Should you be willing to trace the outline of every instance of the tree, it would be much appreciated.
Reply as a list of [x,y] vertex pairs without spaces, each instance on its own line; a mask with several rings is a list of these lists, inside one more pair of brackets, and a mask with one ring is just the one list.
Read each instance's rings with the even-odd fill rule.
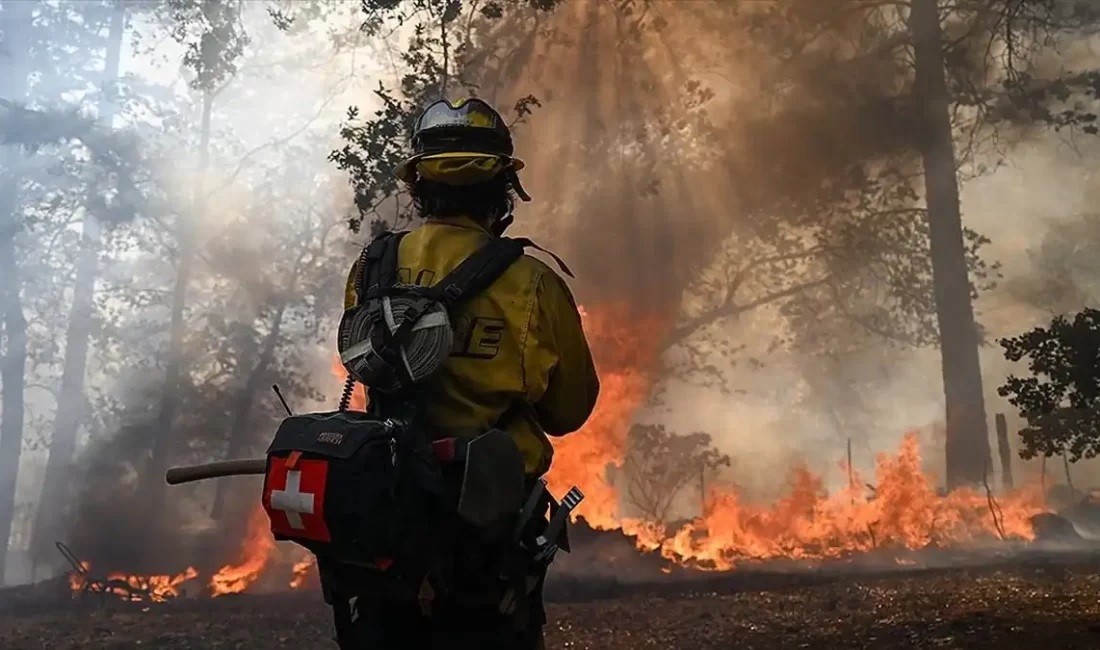
[[[978,103],[990,104],[987,79],[979,89],[973,83],[987,60],[975,61],[976,42],[997,36],[990,11],[960,6],[945,16],[946,36],[935,3],[876,3],[848,0],[676,5],[676,11],[647,0],[630,0],[611,5],[589,2],[574,10],[552,12],[548,27],[518,10],[495,20],[492,35],[518,33],[518,54],[490,71],[466,73],[461,62],[492,62],[497,51],[487,39],[450,39],[448,26],[462,23],[429,2],[369,3],[371,18],[424,15],[403,58],[414,70],[403,79],[402,99],[384,98],[375,120],[344,132],[350,145],[333,156],[341,168],[351,170],[361,214],[397,214],[389,202],[397,191],[388,171],[401,153],[394,140],[406,130],[412,107],[460,75],[477,82],[476,89],[516,89],[528,79],[548,78],[545,68],[577,58],[575,83],[551,89],[564,123],[584,126],[567,134],[571,147],[547,155],[555,171],[545,183],[554,202],[543,211],[552,232],[570,240],[581,273],[601,277],[581,300],[603,302],[624,298],[653,314],[684,308],[669,329],[667,344],[688,360],[671,370],[684,375],[715,371],[714,359],[732,358],[737,350],[720,345],[722,327],[759,307],[785,307],[806,296],[869,332],[942,345],[949,434],[949,485],[980,481],[989,455],[976,351],[981,338],[969,302],[994,270],[976,256],[985,239],[961,227],[953,136],[982,123]],[[741,122],[722,130],[711,112],[716,94],[704,79],[722,75],[772,87],[727,110]],[[700,40],[723,43],[713,54],[678,40],[670,25],[695,20]],[[700,199],[696,186],[736,186],[726,201]],[[574,215],[599,215],[601,229],[589,229],[568,220]],[[456,75],[450,75],[448,43],[462,43]],[[617,43],[598,68],[590,65],[606,42]],[[653,66],[654,52],[669,51],[669,70]],[[761,64],[752,72],[735,63],[747,60]],[[659,97],[655,102],[633,101],[636,96]]]
[[[175,21],[173,36],[188,47],[183,62],[195,75],[190,84],[200,97],[201,105],[198,151],[198,167],[193,198],[193,219],[201,216],[205,207],[206,185],[210,154],[211,118],[215,99],[232,79],[247,39],[240,26],[241,1],[237,0],[218,0],[214,1],[178,0],[162,6],[170,21]],[[169,447],[178,409],[183,358],[182,348],[185,334],[185,313],[188,287],[192,278],[197,244],[192,226],[186,218],[178,222],[179,249],[171,312],[170,340],[167,359],[166,374],[150,462],[143,475],[144,485],[142,493],[148,497],[149,513],[160,512],[166,486],[161,478],[166,468]]]
[[965,484],[979,484],[986,475],[991,459],[979,356],[979,338],[973,308],[960,208],[954,139],[951,117],[951,101],[946,78],[943,37],[938,0],[912,0],[908,26],[912,35],[915,76],[913,91],[918,113],[918,127],[922,134],[920,152],[924,170],[925,199],[928,210],[929,246],[941,353],[946,413],[946,475],[948,489]]
[[[24,382],[27,359],[27,325],[20,294],[20,272],[16,262],[15,238],[21,229],[18,213],[21,159],[22,153],[18,147],[9,145],[0,153],[3,157],[3,177],[0,181],[0,311],[3,317],[4,350],[0,362],[0,480],[0,583],[4,578],[7,552],[14,512],[15,493],[23,440],[24,412]],[[9,2],[0,5],[0,29],[3,33],[7,75],[0,81],[0,88],[6,96],[18,102],[24,102],[28,89],[31,23],[35,7],[31,3]]]
[[1056,316],[1047,327],[1038,327],[1018,336],[1000,340],[1006,359],[1015,362],[1027,358],[1031,377],[1010,376],[997,392],[1017,408],[1028,425],[1020,432],[1023,444],[1020,454],[1023,458],[1046,457],[1068,453],[1071,460],[1095,457],[1100,451],[1100,329],[1100,310],[1084,309],[1070,319],[1064,316]]
[[1100,214],[1089,213],[1051,224],[1037,244],[1028,250],[1029,264],[1028,273],[1022,275],[1005,287],[1011,297],[1039,310],[1047,317],[1073,312],[1100,301],[1100,263],[1092,253],[1100,244]]
[[634,425],[628,435],[624,471],[626,479],[626,497],[649,523],[667,524],[669,511],[683,488],[693,480],[705,481],[708,474],[715,472],[721,467],[730,465],[730,457],[721,454],[712,446],[710,434],[698,432],[682,435],[668,432],[663,425]]
[[[809,105],[824,98],[848,107],[829,106],[830,110],[865,117],[854,145],[840,145],[831,173],[822,174],[792,160],[776,166],[809,187],[807,195],[842,205],[873,191],[879,169],[897,177],[892,186],[908,188],[879,210],[882,215],[893,213],[904,225],[895,232],[892,224],[883,245],[897,251],[896,233],[910,233],[901,243],[914,253],[901,268],[927,270],[931,273],[903,274],[901,286],[882,282],[902,302],[936,316],[930,333],[941,349],[947,419],[948,487],[981,481],[990,455],[977,351],[982,337],[970,304],[982,281],[982,266],[975,267],[975,244],[983,241],[962,227],[956,169],[967,164],[997,126],[1026,124],[1083,125],[1084,131],[1094,130],[1095,114],[1074,104],[1074,98],[1095,99],[1090,72],[1045,76],[1032,64],[1052,34],[1094,27],[1097,12],[1078,3],[1042,2],[999,2],[944,6],[934,0],[889,3],[837,0],[826,2],[763,3],[749,7],[729,5],[729,16],[749,19],[753,31],[780,62],[773,83],[798,89],[797,99]],[[875,275],[875,259],[870,266],[849,264],[843,283]],[[809,288],[833,293],[833,281]],[[860,317],[852,324],[882,330]],[[1053,110],[1051,104],[1070,105],[1064,110]],[[870,127],[868,109],[877,116]],[[834,193],[838,180],[846,191]],[[919,313],[917,324],[928,322]]]
[[[339,256],[342,231],[340,220],[330,218],[317,208],[335,187],[314,181],[305,162],[316,160],[324,155],[324,145],[315,138],[306,145],[288,146],[288,161],[279,168],[265,169],[263,181],[253,185],[255,199],[235,224],[231,224],[211,246],[215,273],[225,278],[232,289],[225,292],[228,303],[255,305],[255,316],[225,321],[220,318],[226,305],[218,303],[209,312],[219,316],[212,340],[232,341],[233,355],[239,360],[236,370],[244,379],[230,383],[234,400],[225,458],[238,458],[256,442],[256,423],[261,431],[269,431],[276,423],[255,413],[260,394],[276,382],[295,401],[319,401],[322,397],[299,349],[306,344],[324,344],[330,329],[322,327],[324,307],[320,297],[339,295],[344,278],[331,270],[342,266],[344,258]],[[279,205],[291,215],[265,237],[246,236],[255,229],[253,224],[268,217],[271,205]],[[224,482],[217,485],[211,516],[219,521],[227,515],[226,500],[231,486]]]
[[[101,320],[92,361],[99,373],[93,389],[95,428],[84,464],[97,469],[84,480],[70,535],[108,565],[163,562],[167,548],[183,553],[191,541],[178,535],[179,516],[190,519],[213,508],[228,541],[233,537],[243,499],[237,499],[231,482],[219,493],[178,489],[163,504],[164,516],[148,519],[113,550],[103,546],[102,525],[128,530],[133,524],[119,513],[149,506],[148,484],[160,489],[164,475],[145,458],[151,446],[163,444],[163,460],[188,462],[256,452],[282,411],[264,395],[276,381],[294,405],[320,402],[325,385],[337,383],[317,354],[329,334],[332,299],[341,293],[343,275],[331,271],[346,261],[346,235],[329,212],[338,194],[317,171],[331,144],[331,123],[324,112],[332,97],[322,98],[319,109],[296,102],[265,101],[270,107],[258,115],[253,109],[259,96],[300,92],[302,87],[270,83],[284,69],[319,67],[332,52],[308,42],[297,44],[286,39],[317,4],[295,3],[293,24],[277,19],[272,28],[261,14],[266,7],[245,3],[238,28],[247,30],[249,46],[242,51],[231,84],[222,83],[206,130],[202,110],[191,111],[195,88],[143,89],[146,113],[163,132],[142,131],[147,182],[140,187],[147,207],[131,227],[114,234],[107,243],[108,258],[97,300]],[[209,183],[200,198],[220,208],[215,220],[197,216],[193,177],[183,184],[171,174],[178,161],[203,150],[205,134]],[[183,335],[174,349],[171,320],[185,227],[193,237],[191,275],[182,316]],[[170,432],[158,427],[166,388],[160,377],[178,359],[179,377],[174,389],[175,414]],[[152,16],[173,30],[177,19],[191,21],[182,34],[184,48],[206,31],[205,16]],[[204,561],[226,560],[211,551]],[[325,92],[339,92],[339,81]],[[137,482],[127,481],[137,467]],[[198,79],[192,68],[187,81]]]
[[[5,352],[0,373],[3,394],[0,448],[4,449],[0,470],[0,538],[8,541],[22,449],[26,444],[24,433],[27,422],[37,429],[43,422],[43,416],[28,410],[28,388],[43,388],[45,369],[56,359],[57,317],[53,310],[37,311],[57,295],[50,283],[43,282],[38,272],[71,255],[67,227],[71,224],[72,185],[83,170],[95,168],[118,153],[110,137],[96,131],[88,120],[67,99],[72,94],[78,95],[89,81],[86,64],[98,57],[102,43],[93,9],[84,17],[70,7],[41,3],[6,2],[0,8],[0,28],[8,61],[0,87],[0,127],[3,133],[4,174],[0,191],[0,276]],[[78,156],[89,156],[96,162],[86,167],[77,163]],[[38,152],[62,153],[57,164]],[[50,38],[54,29],[64,32],[64,39]]]
[[[431,101],[449,97],[451,89],[461,88],[474,95],[480,94],[495,103],[499,103],[494,88],[485,88],[486,60],[494,53],[506,50],[509,42],[499,34],[496,28],[520,17],[545,14],[560,4],[561,0],[512,0],[470,3],[468,14],[462,15],[462,3],[454,0],[361,0],[364,19],[362,30],[373,35],[381,34],[389,25],[411,25],[413,34],[399,58],[406,68],[400,75],[400,90],[389,88],[381,82],[373,93],[379,105],[371,119],[360,122],[360,108],[350,107],[340,134],[346,145],[329,156],[339,169],[348,172],[358,213],[349,219],[348,226],[357,233],[365,220],[372,230],[386,224],[393,228],[409,223],[413,216],[409,202],[402,200],[402,191],[392,171],[406,153],[405,146],[417,114]],[[515,124],[529,116],[539,100],[530,94],[514,99]],[[537,29],[529,32],[532,39],[539,33]],[[521,49],[512,56],[529,54]]]
[[[115,190],[114,206],[104,198],[108,193],[110,174],[106,174],[108,183],[89,185],[81,234],[79,259],[75,267],[72,303],[65,339],[64,365],[41,496],[35,513],[33,538],[41,541],[57,539],[65,505],[71,501],[70,482],[78,431],[82,415],[87,414],[84,388],[89,345],[93,323],[94,294],[99,268],[102,221],[110,224],[113,220],[110,211],[128,191],[125,180]],[[119,109],[116,84],[118,78],[122,39],[126,27],[127,11],[124,4],[104,8],[110,13],[97,119],[100,127],[109,130]]]

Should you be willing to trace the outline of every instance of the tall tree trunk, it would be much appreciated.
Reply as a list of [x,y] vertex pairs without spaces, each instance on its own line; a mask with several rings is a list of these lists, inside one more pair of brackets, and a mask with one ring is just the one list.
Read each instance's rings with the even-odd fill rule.
[[[20,298],[18,272],[14,247],[14,229],[6,228],[4,234],[0,235],[0,275],[6,279],[0,307],[4,314],[4,330],[6,341],[6,353],[0,361],[0,389],[2,387],[0,429],[0,542],[0,585],[6,570],[6,559],[14,515],[17,481],[21,455],[24,423],[24,396],[27,353],[26,322]],[[13,216],[16,201],[12,201],[12,206],[4,212]],[[15,187],[4,187],[2,191],[14,191]]]
[[[6,147],[0,153],[4,164],[0,171],[0,314],[7,351],[0,359],[0,481],[0,584],[4,583],[8,547],[14,518],[16,489],[21,455],[25,412],[24,407],[25,373],[27,358],[26,322],[21,301],[21,287],[14,240],[21,227],[19,220],[19,197],[21,153],[17,147]],[[28,67],[29,47],[26,40],[35,7],[35,3],[6,1],[2,5],[0,29],[3,33],[6,61],[0,74],[0,94],[13,101],[24,102],[28,89]]]
[[[162,512],[166,486],[163,476],[167,467],[168,453],[173,440],[172,431],[179,405],[179,390],[184,369],[183,348],[185,329],[185,312],[187,293],[195,261],[196,233],[188,218],[183,217],[178,226],[179,252],[176,282],[173,295],[169,346],[166,365],[166,375],[160,410],[152,433],[151,458],[141,482],[150,514]],[[206,89],[203,93],[198,176],[195,186],[193,219],[198,220],[205,207],[205,179],[209,165],[209,147],[211,131],[211,115],[215,92]]]
[[937,0],[912,0],[909,28],[913,38],[916,73],[915,98],[922,117],[921,143],[933,270],[933,281],[941,343],[941,354],[946,410],[946,476],[948,489],[965,485],[981,484],[987,466],[991,459],[979,357],[977,330],[974,317],[964,245],[949,98],[945,77],[942,36]]
[[[85,217],[73,288],[73,303],[67,330],[63,373],[56,417],[50,443],[42,493],[35,516],[33,535],[35,557],[48,557],[55,542],[63,533],[61,526],[69,500],[71,467],[75,452],[77,436],[85,405],[84,383],[92,320],[94,289],[98,274],[98,259],[100,251],[100,224],[90,209]],[[109,129],[118,109],[115,86],[118,77],[121,47],[125,26],[126,10],[124,5],[117,4],[110,21],[101,98],[99,105],[99,123]]]
[[1006,490],[1012,490],[1014,485],[1011,454],[1007,424],[1006,418],[1003,413],[997,413],[995,417],[995,427],[997,435],[998,447],[1002,470],[1002,487]]
[[[231,430],[227,452],[227,459],[238,458],[245,444],[252,408],[257,395],[263,387],[268,369],[272,363],[281,333],[281,326],[288,300],[284,300],[280,305],[274,317],[272,328],[264,340],[260,354],[254,367],[248,378],[235,412]],[[215,498],[211,512],[212,519],[219,522],[225,513],[226,490],[230,488],[227,482],[221,481],[216,486]]]

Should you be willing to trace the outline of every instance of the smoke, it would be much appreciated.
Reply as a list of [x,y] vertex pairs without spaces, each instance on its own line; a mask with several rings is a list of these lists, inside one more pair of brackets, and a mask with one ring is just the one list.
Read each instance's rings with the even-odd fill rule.
[[[890,40],[905,29],[890,12],[838,12],[839,0],[794,2],[781,19],[741,2],[650,3],[632,13],[616,10],[617,2],[567,2],[548,16],[520,14],[488,36],[514,50],[498,67],[470,65],[471,81],[502,109],[531,93],[543,104],[516,131],[525,185],[536,200],[518,208],[516,230],[554,247],[578,273],[574,289],[582,304],[627,304],[640,318],[663,323],[667,346],[661,384],[639,420],[662,422],[675,432],[706,431],[735,461],[726,479],[759,500],[776,495],[790,465],[807,461],[833,487],[844,479],[837,468],[851,437],[856,469],[870,475],[875,452],[894,450],[906,430],[922,430],[928,467],[943,467],[936,432],[943,410],[938,352],[859,338],[837,366],[789,345],[790,323],[780,300],[718,320],[677,342],[676,327],[721,303],[727,269],[786,251],[812,249],[851,224],[848,193],[864,174],[892,168],[905,179],[919,171],[913,152],[921,137],[903,100],[912,73]],[[71,540],[75,550],[107,565],[128,563],[153,547],[149,566],[176,554],[188,564],[229,562],[237,535],[217,533],[208,514],[212,486],[173,489],[168,530],[150,532],[130,516],[136,481],[152,436],[163,376],[168,292],[174,279],[173,230],[182,221],[194,227],[202,244],[201,267],[191,289],[185,365],[191,373],[172,456],[176,461],[223,457],[251,365],[259,355],[277,297],[292,294],[295,246],[310,241],[309,270],[297,280],[313,301],[293,303],[282,330],[294,348],[280,348],[252,401],[245,451],[259,449],[278,411],[265,390],[273,381],[295,384],[291,402],[298,411],[326,403],[340,389],[330,372],[330,327],[338,314],[342,280],[356,247],[339,226],[352,205],[351,192],[327,158],[348,104],[370,112],[376,80],[397,83],[376,45],[347,38],[358,17],[355,2],[349,9],[292,36],[276,32],[262,10],[248,11],[244,24],[253,38],[237,77],[215,98],[209,170],[200,175],[197,149],[200,100],[179,75],[182,46],[164,38],[155,52],[129,53],[121,64],[135,91],[150,85],[168,99],[151,108],[132,101],[115,122],[143,137],[144,155],[155,160],[157,191],[138,219],[144,227],[112,234],[111,245],[121,250],[103,271],[103,310],[120,315],[89,363],[89,393],[113,415],[89,424]],[[1047,228],[1084,210],[1090,182],[1079,162],[1095,149],[1044,131],[1023,130],[1005,165],[963,186],[965,224],[992,239],[984,254],[1003,263],[1004,280],[977,304],[990,338],[1017,333],[1043,316],[1010,289],[1034,271],[1030,252]],[[746,304],[832,269],[837,260],[809,255],[794,266],[756,266],[740,300]],[[990,412],[1006,410],[994,390],[1008,370],[992,346],[982,350]],[[697,373],[676,372],[684,358],[721,371],[723,385],[699,385]],[[820,32],[796,54],[777,43],[777,20],[793,33]],[[22,472],[20,495],[37,495],[38,472]],[[255,498],[254,481],[232,488],[242,507]],[[886,207],[908,208],[908,198],[885,193]],[[974,163],[995,159],[998,151],[986,151]],[[1075,65],[1094,61],[1075,50]]]
[[[631,14],[607,3],[575,2],[561,8],[541,28],[564,36],[524,42],[510,60],[511,83],[485,84],[501,104],[529,91],[544,101],[529,125],[519,127],[517,152],[529,163],[525,183],[537,200],[521,214],[517,227],[552,241],[578,272],[576,291],[582,303],[594,305],[624,300],[640,312],[665,316],[670,329],[721,297],[724,247],[748,261],[774,252],[775,231],[790,233],[795,245],[808,247],[849,226],[860,199],[851,197],[854,177],[896,170],[871,191],[882,195],[882,211],[920,206],[919,146],[923,138],[907,98],[912,82],[911,63],[899,43],[908,37],[902,17],[891,10],[841,11],[838,3],[786,2],[782,19],[744,3],[647,3]],[[856,468],[868,474],[878,452],[893,450],[907,430],[923,431],[925,467],[942,477],[943,398],[938,350],[892,344],[874,336],[853,336],[851,323],[837,325],[850,348],[839,361],[783,344],[791,325],[780,300],[716,324],[667,349],[660,399],[637,417],[680,431],[706,430],[736,460],[728,478],[751,495],[766,499],[781,489],[786,466],[808,460],[834,488],[845,480],[838,467],[851,438]],[[956,114],[964,180],[962,203],[965,225],[992,240],[981,252],[990,263],[1000,263],[1003,278],[977,305],[989,343],[982,351],[989,413],[1011,410],[995,393],[1007,372],[994,340],[1037,323],[1041,315],[1012,296],[1011,286],[1034,271],[1031,252],[1046,229],[1080,211],[1087,181],[1079,171],[1091,145],[1042,128],[1018,124],[977,129],[977,115],[965,109]],[[982,93],[998,81],[997,59],[978,46],[953,52],[959,92]],[[1089,68],[1097,58],[1078,42],[1070,42],[1066,53],[1040,60],[1035,72]],[[724,374],[723,392],[675,372],[685,357]],[[811,275],[805,267],[764,267],[760,270],[762,287],[782,276]],[[988,43],[987,25],[970,25],[973,43]],[[904,285],[877,288],[878,293],[930,289]],[[916,188],[912,196],[890,190],[904,183]],[[803,38],[803,43],[777,44],[784,34]],[[961,20],[946,29],[960,35],[967,26]]]
[[[218,90],[211,113],[209,150],[201,151],[201,94],[189,87],[179,65],[188,46],[161,32],[152,15],[137,10],[123,41],[139,44],[122,50],[118,111],[113,124],[96,126],[98,133],[134,139],[136,146],[120,153],[137,170],[133,222],[102,223],[102,262],[97,283],[97,315],[86,376],[87,403],[66,511],[67,526],[56,535],[99,569],[156,572],[189,565],[207,568],[234,561],[259,485],[243,479],[226,488],[227,514],[216,526],[211,516],[212,484],[171,491],[159,527],[144,516],[148,507],[138,478],[147,471],[151,441],[169,435],[170,463],[226,457],[230,436],[241,439],[235,454],[254,455],[263,449],[281,410],[268,388],[278,382],[298,410],[330,404],[339,387],[330,370],[329,327],[340,308],[346,263],[358,250],[343,224],[352,207],[351,189],[326,157],[338,144],[338,126],[348,106],[370,96],[365,82],[352,73],[378,75],[376,67],[354,63],[354,37],[359,20],[358,6],[334,7],[323,21],[300,25],[293,34],[276,31],[263,6],[246,3],[242,24],[252,38],[236,75]],[[51,231],[28,219],[22,270],[28,316],[44,340],[64,341],[74,260],[86,209],[87,183],[110,203],[114,195],[112,180],[84,178],[88,157],[70,152],[71,141],[64,139],[21,153],[42,197],[23,191],[21,200],[76,225],[47,241]],[[178,417],[168,432],[156,424],[163,397],[173,287],[180,264],[178,232],[189,228],[199,243],[187,298]],[[11,556],[37,565],[37,578],[66,567],[50,539],[29,540],[42,484],[45,445],[26,445],[17,494],[19,505]],[[32,339],[36,363],[29,366],[28,383],[44,389],[27,391],[27,439],[47,441],[58,402],[81,396],[51,393],[65,361]],[[52,172],[77,186],[69,195],[49,194]],[[57,264],[42,263],[34,247],[53,243]],[[63,23],[48,40],[64,41]],[[29,578],[30,571],[11,571],[16,580]],[[63,97],[78,103],[94,94]]]

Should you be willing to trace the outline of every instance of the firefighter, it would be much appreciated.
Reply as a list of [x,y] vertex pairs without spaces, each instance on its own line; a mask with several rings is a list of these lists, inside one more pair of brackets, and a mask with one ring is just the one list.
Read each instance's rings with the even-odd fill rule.
[[[547,436],[562,436],[578,430],[592,413],[599,389],[599,382],[576,304],[563,278],[541,260],[525,255],[510,266],[490,287],[459,306],[450,317],[454,333],[452,352],[427,388],[426,417],[436,435],[474,437],[494,427],[508,432],[522,454],[526,474],[531,482],[549,469],[554,451]],[[399,281],[428,287],[451,271],[489,239],[500,236],[511,223],[515,199],[530,200],[516,175],[525,165],[515,157],[509,126],[491,106],[477,98],[455,102],[439,101],[429,106],[415,122],[411,156],[395,168],[396,177],[406,184],[422,224],[404,236],[397,252]],[[392,608],[384,612],[360,612],[360,629],[382,647],[403,647],[429,641],[409,641],[411,633],[447,638],[460,644],[490,628],[509,630],[514,621],[494,610],[465,611],[441,603],[426,626],[420,610]],[[519,649],[541,648],[544,622],[541,579],[530,599],[526,627],[509,633],[503,647]],[[352,266],[345,298],[345,309],[356,303]]]

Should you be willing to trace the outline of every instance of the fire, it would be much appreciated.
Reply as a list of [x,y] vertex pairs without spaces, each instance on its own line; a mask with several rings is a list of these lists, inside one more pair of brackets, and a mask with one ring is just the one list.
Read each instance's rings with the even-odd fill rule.
[[600,378],[600,393],[594,412],[581,431],[553,440],[555,455],[547,480],[551,491],[558,496],[565,494],[573,484],[580,486],[586,496],[580,508],[586,520],[594,527],[604,529],[633,528],[640,532],[641,522],[623,522],[618,516],[619,498],[615,488],[607,482],[607,466],[621,467],[625,452],[627,435],[635,411],[645,403],[651,387],[651,368],[657,357],[663,323],[632,316],[625,305],[614,305],[595,312],[581,308],[581,315]]
[[[851,487],[828,494],[823,479],[802,466],[790,471],[787,494],[772,504],[747,503],[736,491],[712,488],[704,515],[671,534],[656,523],[621,517],[619,495],[608,478],[607,468],[623,466],[628,433],[635,414],[648,400],[666,321],[634,316],[625,304],[580,311],[601,379],[601,392],[594,413],[580,432],[554,440],[555,458],[547,480],[553,493],[562,495],[575,483],[587,494],[578,514],[595,528],[618,530],[632,537],[640,548],[659,551],[663,557],[675,563],[706,570],[730,570],[747,561],[781,558],[806,559],[834,558],[877,549],[915,549],[992,539],[1032,540],[1031,517],[1046,510],[1039,490],[1025,489],[995,498],[973,490],[959,490],[945,496],[937,494],[935,479],[922,471],[918,434],[906,435],[897,453],[878,455],[873,492],[868,495],[863,479],[853,475]],[[261,510],[256,510],[240,566],[223,568],[211,582],[216,594],[245,590],[267,566],[274,547]],[[316,561],[310,555],[295,562],[290,588],[302,587]],[[351,408],[365,409],[365,392],[357,388]],[[347,378],[342,365],[334,358],[333,371],[338,378]],[[902,565],[912,561],[899,556],[896,561]]]
[[[877,456],[874,486],[868,494],[864,480],[853,473],[850,487],[830,493],[824,489],[824,479],[802,466],[790,470],[786,495],[771,504],[750,503],[734,490],[712,488],[703,515],[671,533],[657,523],[621,517],[620,497],[608,476],[607,468],[623,466],[628,433],[636,413],[648,400],[666,321],[635,317],[624,304],[581,311],[602,385],[594,413],[580,432],[554,440],[555,459],[547,480],[553,493],[560,496],[576,483],[587,494],[578,514],[597,529],[623,531],[641,549],[658,551],[669,562],[705,570],[731,570],[746,562],[782,558],[813,560],[839,557],[881,549],[900,551],[994,539],[1033,540],[1030,518],[1046,510],[1040,489],[1025,489],[993,498],[983,492],[961,489],[945,496],[937,493],[935,479],[922,471],[918,434],[906,434],[897,453]],[[222,567],[208,582],[212,597],[242,592],[253,586],[272,565],[294,562],[288,586],[294,590],[310,583],[317,560],[299,549],[290,558],[280,558],[263,509],[258,504],[250,516],[238,563]],[[102,591],[159,602],[177,596],[181,585],[199,575],[192,567],[177,575],[139,576],[112,574]],[[89,563],[83,561],[84,573],[74,571],[69,578],[73,591],[85,591]],[[350,407],[365,409],[366,393],[357,387]],[[338,359],[333,359],[333,373],[342,380],[347,376]],[[902,566],[914,563],[900,554],[893,559]]]
[[293,576],[289,584],[292,589],[296,589],[302,587],[308,579],[311,571],[316,565],[316,558],[311,554],[295,563],[292,570]]
[[[75,571],[71,571],[68,577],[71,590],[75,592],[82,591],[87,585],[86,575]],[[91,567],[90,562],[85,561],[81,561],[80,564],[84,572],[90,571]]]
[[[877,459],[875,491],[869,498],[858,486],[829,495],[822,489],[822,480],[804,468],[797,468],[791,473],[787,495],[768,507],[742,503],[736,492],[712,492],[706,515],[686,526],[660,545],[663,557],[705,568],[732,570],[739,561],[779,558],[815,559],[830,558],[882,548],[911,550],[998,538],[1029,540],[1035,537],[1028,519],[1046,510],[1039,490],[1028,489],[991,499],[986,495],[970,490],[957,490],[945,496],[937,495],[933,478],[922,472],[918,435],[911,433],[906,435],[896,456],[881,453]],[[863,485],[857,476],[853,486]]]
[[[705,569],[728,570],[745,561],[779,558],[822,559],[881,548],[916,549],[934,545],[949,545],[991,538],[1030,540],[1034,535],[1028,519],[1046,510],[1040,490],[1026,489],[995,498],[970,490],[958,490],[946,496],[937,495],[934,478],[922,472],[918,435],[907,434],[897,455],[880,454],[877,459],[876,488],[871,498],[858,486],[827,495],[822,478],[803,467],[791,471],[786,495],[771,505],[748,504],[736,491],[711,490],[705,514],[670,536],[657,524],[624,518],[619,515],[619,496],[605,475],[608,466],[621,467],[625,454],[626,438],[635,412],[646,403],[664,323],[631,318],[621,305],[581,311],[601,379],[601,393],[592,417],[580,431],[554,441],[555,459],[548,480],[554,494],[562,495],[574,483],[587,493],[578,514],[597,529],[618,529],[633,537],[640,548],[659,551],[667,559]],[[852,486],[865,485],[857,475]]]
[[209,586],[213,596],[217,596],[242,592],[258,579],[269,564],[276,549],[275,542],[270,532],[266,514],[261,507],[257,507],[250,516],[246,536],[241,548],[241,560],[237,565],[225,565],[210,579]]
[[197,570],[191,567],[176,575],[131,575],[120,572],[115,572],[108,575],[104,584],[92,583],[90,587],[87,574],[91,569],[91,563],[87,561],[79,562],[85,573],[71,572],[69,576],[70,589],[75,592],[81,592],[86,589],[98,593],[110,593],[129,600],[138,601],[164,602],[180,595],[180,586],[198,576]]

